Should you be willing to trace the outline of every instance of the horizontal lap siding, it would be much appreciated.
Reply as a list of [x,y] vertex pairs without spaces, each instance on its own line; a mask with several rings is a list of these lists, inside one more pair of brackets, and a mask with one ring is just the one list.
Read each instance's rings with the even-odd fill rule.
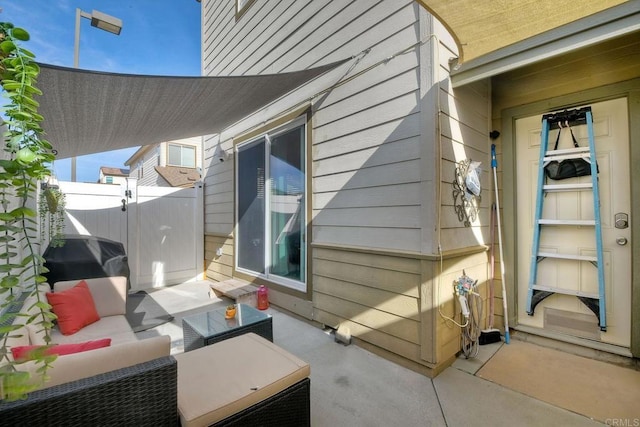
[[[380,66],[333,90],[318,102],[313,122],[313,234],[315,242],[387,249],[419,250],[421,221],[420,178],[420,126],[418,58],[414,50],[388,64]],[[376,33],[374,28],[360,30],[358,37],[368,37],[381,48],[393,53],[416,42],[415,26],[406,23],[415,21],[416,10],[409,4],[387,16],[378,16],[371,21],[371,10],[365,21],[377,28],[386,28],[388,38]],[[365,56],[363,60],[371,62],[375,59]]]
[[[232,278],[233,256],[233,243],[232,239],[226,237],[209,235],[205,235],[205,265],[207,278],[217,281],[223,281]],[[222,248],[222,255],[217,257],[217,251]]]
[[[314,241],[393,249],[420,250],[420,139],[418,55],[414,49],[406,53],[314,99],[312,123],[312,208]],[[354,74],[417,42],[417,6],[411,1],[396,2],[384,1],[359,2],[303,1],[255,2],[239,20],[227,1],[203,1],[205,16],[203,66],[207,75],[235,75],[279,72],[311,67],[351,56],[371,47],[350,73]],[[212,157],[218,143],[217,136],[205,139],[205,196],[205,232],[228,235],[233,229],[233,173],[230,162],[220,163]],[[227,135],[221,146],[229,152],[233,144]],[[342,191],[347,191],[351,201],[347,206]],[[380,197],[393,191],[391,198]],[[381,188],[378,195],[372,187]]]
[[314,291],[313,298],[315,320],[333,327],[343,324],[349,327],[352,334],[363,340],[419,363],[420,345],[420,303],[418,291],[421,280],[420,261],[415,259],[326,248],[315,248],[313,264]]
[[[448,78],[449,66],[448,61],[453,55],[446,43],[441,43],[439,47],[440,77],[438,100],[440,111],[441,182],[442,194],[440,218],[440,245],[444,251],[486,244],[489,230],[490,216],[490,207],[493,200],[493,184],[490,154],[489,127],[490,123],[489,100],[489,85],[485,80],[454,89],[450,86]],[[453,196],[456,166],[460,162],[467,159],[480,162],[481,198],[477,217],[468,228],[459,220],[455,208]],[[460,205],[460,197],[456,202]]]
[[488,278],[487,253],[483,252],[476,254],[449,258],[444,260],[435,267],[437,277],[434,283],[436,290],[434,297],[434,307],[438,307],[439,312],[436,318],[436,357],[439,362],[443,362],[453,357],[460,349],[460,341],[461,329],[452,323],[449,319],[454,319],[460,323],[464,322],[460,313],[460,307],[454,295],[453,283],[464,273],[473,279],[479,281],[476,290],[481,296],[483,317],[480,321],[480,329],[487,328],[486,319],[488,311]]

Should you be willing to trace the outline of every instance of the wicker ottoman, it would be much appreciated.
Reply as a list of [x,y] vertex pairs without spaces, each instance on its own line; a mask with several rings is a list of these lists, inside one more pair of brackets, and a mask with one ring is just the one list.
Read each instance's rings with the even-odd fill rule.
[[310,368],[308,364],[269,341],[251,332],[239,336],[175,356],[178,366],[178,408],[182,426],[236,425],[241,426],[253,425],[276,426],[310,426]]

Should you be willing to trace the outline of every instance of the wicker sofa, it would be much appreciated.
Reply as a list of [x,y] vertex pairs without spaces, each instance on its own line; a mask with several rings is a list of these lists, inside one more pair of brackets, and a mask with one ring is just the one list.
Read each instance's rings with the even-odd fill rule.
[[[111,370],[95,375],[55,385],[30,393],[27,399],[11,402],[0,402],[0,418],[3,424],[15,426],[73,426],[90,425],[113,426],[174,426],[178,420],[177,401],[177,363],[172,356],[163,356],[122,368]],[[101,353],[103,349],[97,349],[85,353]],[[76,355],[59,356],[58,360],[69,358]],[[84,358],[84,363],[93,360]],[[132,344],[121,344],[126,347]]]
[[[113,346],[57,357],[48,373],[50,378],[42,388],[29,394],[28,399],[12,402],[0,402],[0,419],[2,424],[17,426],[45,425],[50,426],[91,425],[112,426],[171,426],[182,425],[186,427],[209,425],[223,426],[242,425],[301,426],[310,425],[310,394],[309,365],[258,335],[247,334],[189,352],[170,356],[170,336],[161,336],[140,340],[131,340],[126,330]],[[82,339],[98,338],[99,324],[84,332]],[[36,368],[32,361],[20,365],[22,369],[34,373]],[[104,328],[117,335],[120,328]],[[62,284],[60,289],[67,288],[70,284]],[[70,341],[68,336],[60,339]]]
[[[169,425],[177,419],[177,362],[170,356],[171,340],[169,336],[160,336],[138,341],[125,316],[126,310],[127,280],[123,277],[85,279],[92,296],[100,319],[71,335],[63,335],[56,326],[49,331],[53,344],[70,344],[105,338],[111,338],[110,346],[89,351],[58,356],[47,373],[49,379],[43,384],[39,384],[41,376],[36,373],[38,366],[29,361],[16,365],[19,370],[29,372],[40,389],[29,394],[27,399],[14,402],[0,402],[0,420],[8,425],[92,425],[98,420],[101,425]],[[44,344],[44,330],[28,324],[25,332],[18,336],[9,338],[8,345],[12,347]],[[54,292],[61,292],[78,284],[78,280],[54,283]],[[31,307],[37,297],[32,296],[23,301],[23,307]],[[40,296],[45,300],[49,285],[43,283]]]

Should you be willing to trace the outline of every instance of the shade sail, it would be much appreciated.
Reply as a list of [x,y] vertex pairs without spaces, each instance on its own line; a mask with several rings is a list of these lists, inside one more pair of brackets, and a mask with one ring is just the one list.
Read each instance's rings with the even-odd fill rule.
[[37,86],[44,94],[38,98],[40,104],[39,112],[45,119],[42,124],[46,139],[54,146],[58,159],[190,137],[217,133],[310,80],[348,61],[340,61],[315,68],[287,73],[264,75],[216,77],[179,77],[147,76],[105,73],[42,64]]
[[417,1],[436,17],[449,31],[456,41],[459,51],[459,63],[466,62],[543,33],[624,3],[630,2],[626,0],[603,0],[578,2],[574,0],[419,0]]

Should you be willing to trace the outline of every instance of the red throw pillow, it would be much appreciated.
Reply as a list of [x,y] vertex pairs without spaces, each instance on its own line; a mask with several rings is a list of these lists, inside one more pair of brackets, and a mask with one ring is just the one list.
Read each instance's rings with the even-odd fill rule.
[[[110,338],[103,339],[79,343],[61,344],[54,345],[46,349],[44,353],[46,355],[63,355],[77,353],[110,346],[111,342]],[[25,361],[35,359],[35,350],[46,348],[46,346],[34,345],[30,345],[28,346],[20,346],[12,347],[11,350],[14,360],[19,361]]]
[[46,294],[48,302],[52,306],[52,310],[57,317],[58,327],[63,335],[70,335],[76,333],[84,327],[101,319],[97,312],[93,298],[90,292],[86,281],[83,280],[75,286],[60,292],[50,293]]

